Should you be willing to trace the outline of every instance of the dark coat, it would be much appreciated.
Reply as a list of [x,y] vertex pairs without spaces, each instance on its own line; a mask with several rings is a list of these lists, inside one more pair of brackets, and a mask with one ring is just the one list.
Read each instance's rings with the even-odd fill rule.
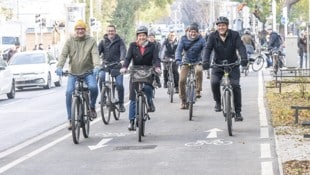
[[203,62],[208,62],[210,65],[211,53],[213,49],[214,51],[214,57],[213,59],[215,63],[219,64],[223,60],[228,60],[229,63],[232,63],[238,60],[238,57],[236,51],[238,51],[240,55],[241,59],[247,59],[247,55],[245,46],[244,45],[238,32],[228,29],[228,33],[224,42],[222,40],[219,35],[218,31],[212,32],[209,36],[208,40],[207,45],[205,48],[205,54],[203,58]]
[[269,50],[275,48],[280,48],[281,44],[281,40],[279,39],[281,39],[278,33],[274,32],[271,32],[269,36],[268,48]]
[[107,61],[110,62],[120,62],[120,61],[125,59],[126,53],[126,47],[123,40],[116,34],[115,39],[112,41],[108,39],[108,35],[106,33],[98,46],[99,54],[100,55],[102,55],[102,58]]

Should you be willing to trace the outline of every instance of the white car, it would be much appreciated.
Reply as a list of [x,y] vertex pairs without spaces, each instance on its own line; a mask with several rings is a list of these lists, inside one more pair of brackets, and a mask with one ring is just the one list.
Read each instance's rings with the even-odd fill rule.
[[13,75],[9,67],[8,66],[7,62],[0,58],[0,95],[5,94],[6,94],[9,99],[11,99],[15,98],[15,81],[13,77]]
[[21,52],[14,54],[12,58],[10,59],[9,66],[13,73],[15,81],[15,85],[17,89],[22,89],[26,87],[42,87],[46,89],[51,88],[53,82],[56,87],[61,85],[61,77],[56,75],[55,71],[57,64],[57,60],[51,54],[46,51],[28,51],[26,52]]

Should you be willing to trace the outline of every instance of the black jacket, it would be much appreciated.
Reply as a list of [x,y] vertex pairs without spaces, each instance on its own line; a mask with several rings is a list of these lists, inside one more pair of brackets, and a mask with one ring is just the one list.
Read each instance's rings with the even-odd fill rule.
[[100,55],[102,55],[102,58],[107,61],[110,62],[120,62],[120,61],[125,59],[126,53],[126,47],[123,40],[116,34],[115,39],[112,41],[109,40],[107,35],[106,33],[98,46],[99,54]]
[[206,62],[210,64],[211,54],[212,50],[214,50],[214,62],[218,64],[223,60],[228,60],[229,63],[232,63],[238,60],[238,57],[236,51],[238,51],[241,58],[242,59],[247,59],[247,55],[245,46],[244,45],[238,32],[228,29],[227,34],[225,41],[222,41],[222,40],[219,35],[218,31],[213,32],[209,35],[207,45],[205,48],[205,54],[203,58],[203,62]]

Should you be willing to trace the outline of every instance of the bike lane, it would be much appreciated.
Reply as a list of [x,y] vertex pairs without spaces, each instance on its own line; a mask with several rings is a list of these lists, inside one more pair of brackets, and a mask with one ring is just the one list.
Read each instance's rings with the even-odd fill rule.
[[260,107],[263,98],[259,88],[259,74],[251,72],[248,77],[242,77],[243,107],[244,122],[233,122],[233,137],[228,136],[226,125],[222,113],[213,112],[214,103],[211,96],[209,80],[204,80],[204,86],[202,96],[194,106],[194,116],[193,121],[188,121],[188,110],[180,110],[178,95],[174,96],[176,103],[170,104],[165,89],[157,89],[155,100],[157,111],[151,114],[151,120],[146,123],[146,137],[143,137],[142,142],[138,143],[137,133],[127,131],[127,119],[128,105],[126,113],[122,115],[120,121],[111,120],[110,125],[104,125],[99,118],[93,122],[89,139],[81,138],[81,142],[77,145],[73,144],[70,132],[64,129],[25,148],[1,159],[0,168],[0,173],[7,174],[131,174],[231,174],[255,174],[259,175],[272,174],[278,174],[273,134],[265,116],[260,114],[266,112]]

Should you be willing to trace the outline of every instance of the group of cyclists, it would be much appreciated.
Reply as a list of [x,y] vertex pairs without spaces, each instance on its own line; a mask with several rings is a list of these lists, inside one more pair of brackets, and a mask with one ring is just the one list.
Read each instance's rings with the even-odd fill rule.
[[[101,71],[101,64],[108,62],[119,62],[121,66],[118,68],[120,73],[115,79],[117,88],[120,112],[125,112],[124,99],[124,91],[123,78],[130,65],[135,66],[152,66],[157,74],[161,73],[163,68],[163,87],[167,89],[168,71],[165,65],[165,60],[170,59],[174,59],[173,68],[175,91],[179,96],[181,104],[180,109],[187,109],[185,88],[187,75],[189,71],[188,64],[194,64],[196,77],[196,98],[200,98],[202,95],[203,70],[209,70],[212,63],[221,64],[224,60],[228,63],[240,62],[241,67],[248,65],[248,48],[255,49],[250,38],[243,37],[236,31],[229,29],[229,21],[227,17],[221,16],[216,19],[217,29],[209,34],[206,40],[199,32],[199,25],[195,23],[189,25],[184,35],[178,40],[174,31],[169,32],[167,39],[161,44],[155,40],[155,34],[150,31],[145,26],[141,26],[136,29],[136,40],[130,43],[127,51],[124,41],[117,33],[115,25],[109,25],[106,33],[98,46],[95,39],[87,34],[87,26],[85,22],[81,20],[77,21],[74,28],[75,34],[68,39],[65,44],[61,53],[57,67],[56,74],[60,76],[63,74],[63,68],[68,58],[70,76],[69,74],[66,95],[66,101],[67,117],[69,121],[69,130],[71,127],[71,96],[74,89],[76,78],[74,75],[80,75],[90,71],[91,73],[85,76],[85,80],[88,86],[90,93],[90,115],[94,118],[97,116],[95,108],[98,91],[98,83],[96,78],[99,77],[100,82],[105,81],[104,77],[105,72]],[[240,82],[240,70],[239,66],[235,66],[230,73],[230,79],[233,91],[235,110],[235,121],[243,121],[242,110],[242,98]],[[222,111],[221,98],[220,83],[224,73],[222,69],[214,67],[211,71],[211,89],[215,103],[214,111],[218,112]],[[136,84],[129,82],[129,97],[130,101],[128,114],[129,116],[129,130],[135,130],[135,126],[134,122],[136,114],[135,113],[136,97],[135,93]],[[154,91],[154,84],[145,84],[144,90],[149,108],[147,112],[155,112],[155,106],[153,101]],[[161,86],[160,78],[155,76],[156,81],[159,87]]]

